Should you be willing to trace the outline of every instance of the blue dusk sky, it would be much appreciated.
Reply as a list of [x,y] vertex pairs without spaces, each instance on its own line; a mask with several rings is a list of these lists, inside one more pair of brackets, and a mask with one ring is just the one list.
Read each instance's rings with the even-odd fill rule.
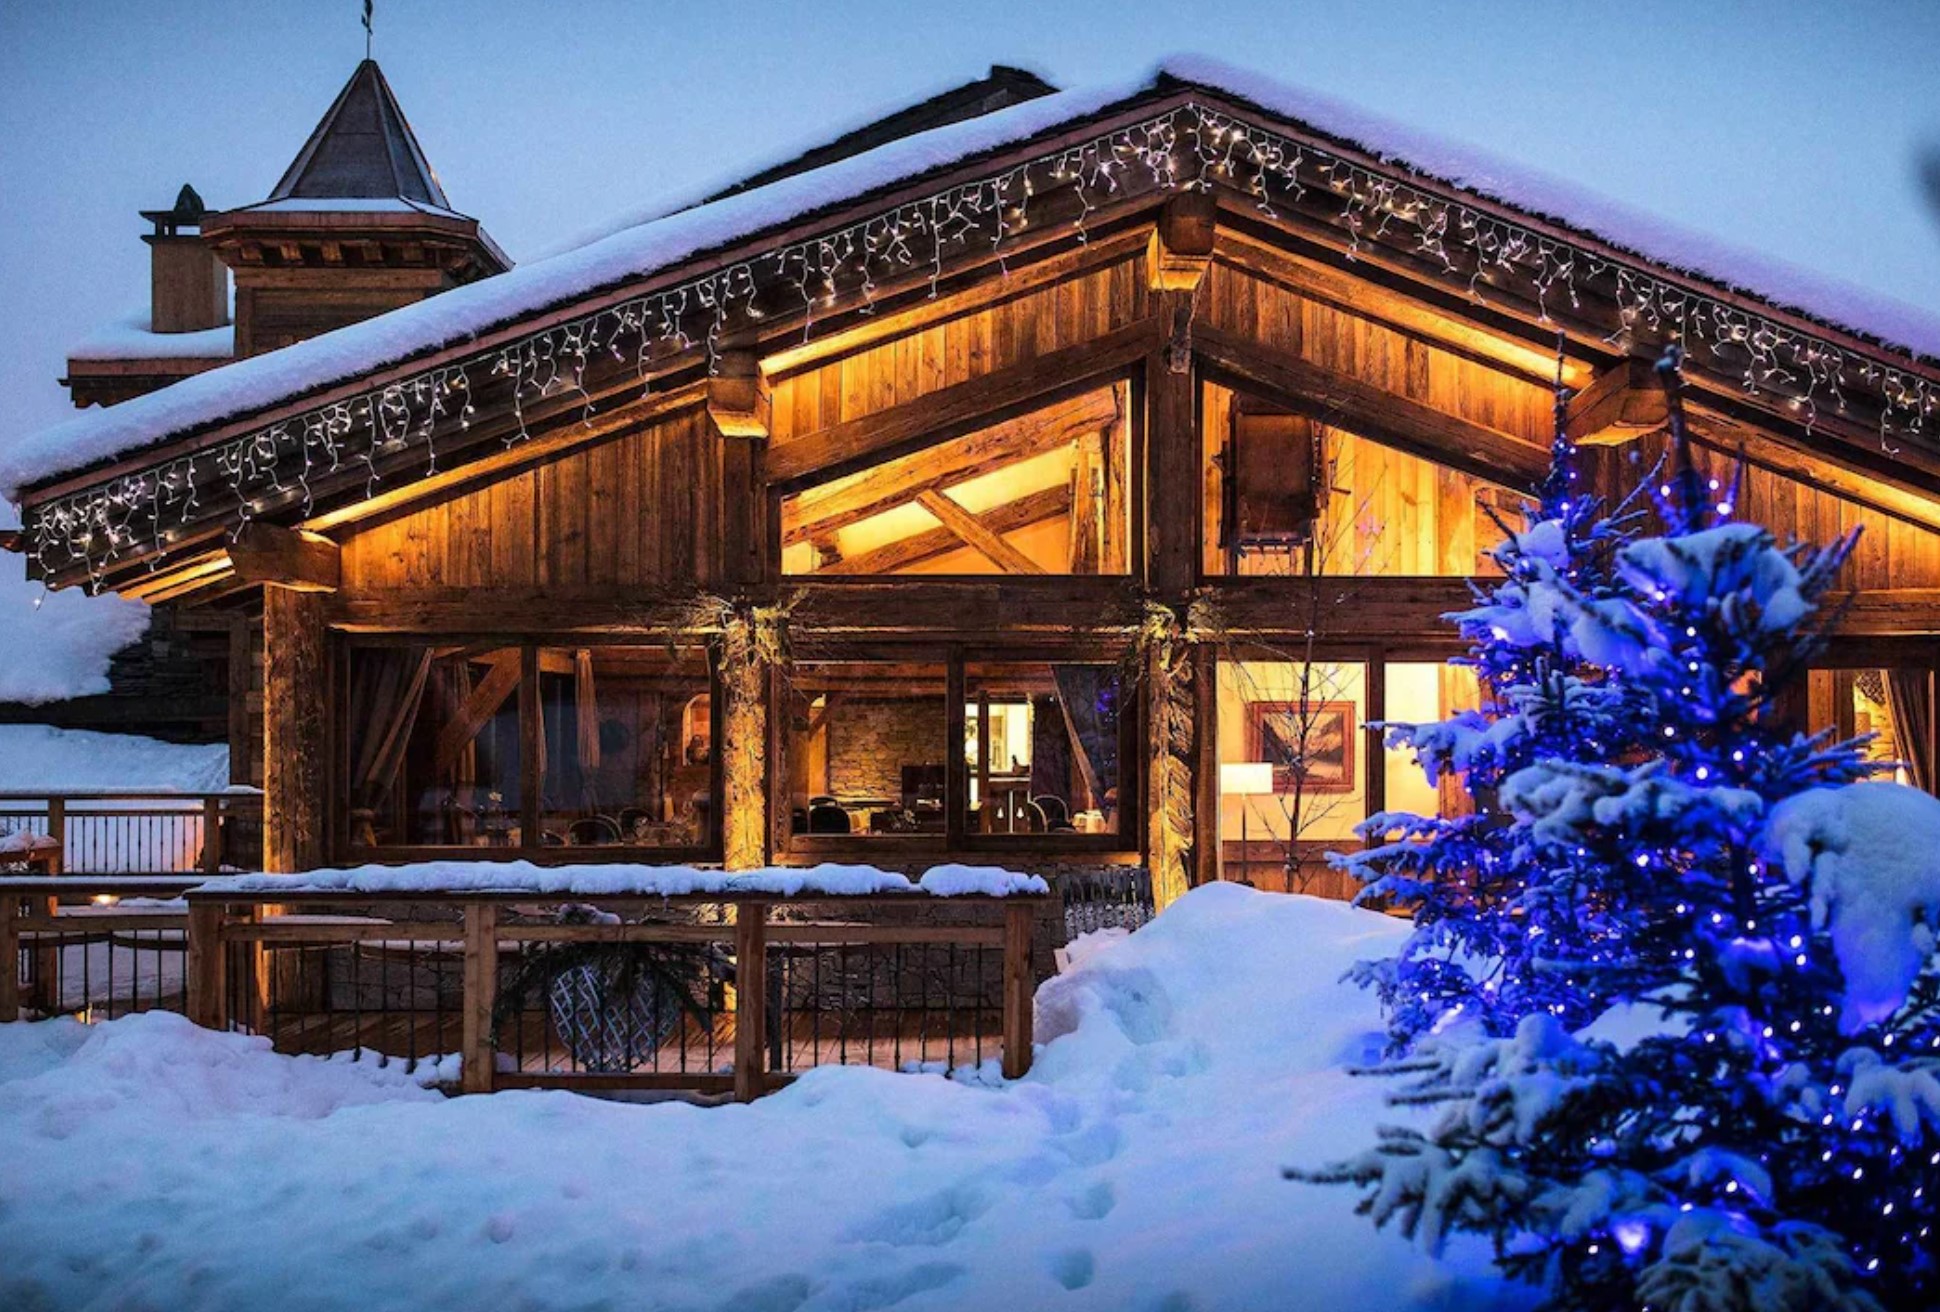
[[[1209,54],[1486,148],[1688,226],[1899,299],[1940,308],[1940,208],[1921,191],[1918,159],[1940,149],[1940,3],[1446,3],[1267,0],[1031,0],[1030,4],[816,3],[513,3],[377,0],[376,54],[456,208],[478,217],[517,260],[663,194],[682,192],[1004,63],[1025,65],[1064,87],[1135,76],[1174,51]],[[145,304],[147,256],[137,209],[166,206],[187,180],[216,208],[262,199],[364,53],[358,0],[40,3],[0,0],[0,178],[6,200],[0,258],[0,442],[71,413],[57,384],[66,348],[91,328]]]

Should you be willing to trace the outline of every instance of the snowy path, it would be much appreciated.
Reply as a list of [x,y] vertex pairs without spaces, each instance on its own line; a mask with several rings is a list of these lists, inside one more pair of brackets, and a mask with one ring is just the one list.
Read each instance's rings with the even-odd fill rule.
[[0,1307],[664,1308],[778,1312],[863,1308],[1460,1309],[1505,1306],[1472,1248],[1455,1265],[1432,1263],[1351,1213],[1351,1193],[1284,1183],[1282,1164],[1322,1160],[1368,1140],[1379,1089],[1337,1069],[1369,1053],[1377,1017],[1371,1000],[1334,981],[1351,960],[1386,950],[1403,927],[1338,905],[1219,886],[1196,892],[1136,936],[1101,950],[1039,993],[1041,1054],[1031,1078],[1002,1090],[867,1070],[822,1070],[752,1107],[631,1106],[550,1092],[445,1100],[389,1070],[269,1055],[249,1040],[194,1031],[176,1017],[148,1016],[88,1030],[65,1023],[0,1028]]

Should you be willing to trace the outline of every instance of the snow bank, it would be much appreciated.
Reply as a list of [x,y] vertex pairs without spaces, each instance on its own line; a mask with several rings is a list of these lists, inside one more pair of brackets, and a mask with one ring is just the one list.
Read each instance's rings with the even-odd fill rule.
[[1809,881],[1815,924],[1829,927],[1847,987],[1840,1024],[1849,1032],[1892,1015],[1903,1004],[1916,977],[1934,959],[1940,926],[1940,800],[1920,790],[1892,782],[1864,782],[1841,787],[1816,789],[1785,799],[1773,808],[1764,838],[1769,852],[1795,884]]
[[1459,1244],[1439,1263],[1353,1214],[1354,1191],[1288,1184],[1282,1165],[1326,1161],[1388,1119],[1380,1084],[1347,1076],[1340,1064],[1376,1051],[1382,1040],[1374,1000],[1337,979],[1352,961],[1395,949],[1405,925],[1340,905],[1219,885],[1195,891],[1130,938],[1096,948],[1080,969],[1039,994],[1044,1049],[1026,1081],[980,1087],[936,1077],[828,1067],[751,1106],[634,1105],[532,1091],[440,1101],[385,1071],[273,1057],[243,1038],[196,1034],[171,1017],[139,1017],[99,1027],[0,1026],[0,1305],[249,1308],[649,1307],[675,1309],[1039,1308],[1480,1310],[1526,1305],[1490,1275],[1484,1250]]
[[0,790],[87,790],[108,789],[199,792],[225,790],[228,786],[228,749],[226,744],[182,745],[140,736],[61,729],[44,724],[0,725]]
[[707,204],[656,206],[598,240],[292,346],[207,372],[111,408],[96,410],[31,435],[0,455],[0,492],[13,497],[26,484],[105,460],[174,434],[260,409],[379,369],[591,293],[668,269],[686,259],[1083,119],[1177,79],[1238,99],[1416,172],[1557,220],[1651,261],[1713,280],[1926,355],[1940,358],[1940,318],[1734,249],[1467,147],[1217,61],[1183,55],[1165,61],[1144,78],[1050,95],[883,145],[866,153]]
[[107,673],[112,655],[142,637],[149,624],[148,606],[113,596],[93,597],[76,588],[55,593],[25,577],[23,559],[0,553],[0,701],[35,705],[109,691]]
[[773,867],[741,872],[676,865],[610,864],[540,866],[524,861],[499,862],[446,860],[392,866],[382,865],[317,870],[299,874],[249,874],[214,879],[201,886],[205,891],[234,893],[295,892],[393,893],[423,891],[523,893],[568,896],[652,896],[766,894],[788,897],[821,894],[849,896],[922,892],[937,896],[1047,894],[1050,888],[1042,878],[992,867],[945,865],[933,868],[916,881],[872,866],[825,863],[810,867]]

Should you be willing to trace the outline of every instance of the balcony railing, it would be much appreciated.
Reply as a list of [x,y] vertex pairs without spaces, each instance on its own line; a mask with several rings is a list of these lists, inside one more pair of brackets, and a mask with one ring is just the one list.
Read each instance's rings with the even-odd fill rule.
[[751,1099],[817,1064],[864,1064],[910,1071],[990,1066],[1012,1079],[1029,1069],[1040,921],[1056,930],[1056,904],[1044,895],[835,894],[534,897],[529,894],[414,890],[404,893],[197,889],[195,877],[0,876],[0,964],[0,1021],[61,1014],[101,1020],[155,1007],[181,1011],[202,1025],[263,1035],[284,1053],[342,1053],[399,1061],[469,1092],[531,1086],[676,1090]]
[[[216,792],[185,792],[162,790],[0,791],[0,865],[26,865],[29,851],[36,851],[35,864],[71,874],[214,872],[252,867],[260,861],[262,797],[257,789],[238,787]],[[28,836],[58,841],[56,856]]]

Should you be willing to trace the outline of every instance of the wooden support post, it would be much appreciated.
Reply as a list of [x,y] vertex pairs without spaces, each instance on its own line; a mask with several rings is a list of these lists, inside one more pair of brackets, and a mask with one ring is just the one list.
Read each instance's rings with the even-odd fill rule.
[[490,903],[469,903],[464,910],[464,933],[461,1092],[470,1093],[492,1093],[496,1080],[496,1052],[493,1023],[497,990],[498,944],[498,906]]
[[276,872],[297,872],[323,865],[328,783],[326,600],[322,594],[269,586],[264,591],[265,660],[264,717],[265,771],[265,870]]
[[60,844],[54,864],[49,868],[49,873],[60,874],[64,869],[64,856],[66,849],[66,798],[55,797],[49,799],[48,806],[47,835]]
[[1002,1074],[1007,1079],[1020,1079],[1029,1071],[1033,1060],[1034,999],[1034,976],[1031,965],[1036,905],[1031,902],[1014,902],[1004,906],[1003,989],[1003,1035]]
[[1194,663],[1189,645],[1182,635],[1149,642],[1143,675],[1145,705],[1146,855],[1156,909],[1162,910],[1188,890],[1194,875],[1195,795],[1192,765],[1196,715],[1193,690]]
[[722,692],[722,794],[721,817],[724,867],[729,870],[759,869],[767,864],[769,825],[767,804],[770,763],[767,692],[770,680],[755,629],[758,617],[739,611],[729,621],[722,636],[720,655],[720,685]]
[[18,1020],[20,1000],[19,991],[20,943],[17,924],[20,899],[15,894],[0,895],[0,1023],[10,1023]]
[[767,903],[750,897],[735,901],[735,941],[736,945],[734,1090],[737,1101],[750,1102],[764,1091],[767,1023],[766,938]]
[[225,949],[223,934],[226,910],[222,904],[192,901],[189,908],[187,929],[186,1002],[188,1018],[195,1024],[212,1029],[227,1028]]
[[1162,293],[1158,298],[1175,330],[1171,343],[1147,357],[1144,380],[1147,420],[1145,427],[1146,583],[1162,600],[1177,600],[1194,585],[1197,573],[1201,480],[1196,376],[1191,367],[1191,297],[1180,293]]
[[1219,786],[1218,689],[1219,650],[1215,643],[1201,642],[1191,648],[1193,680],[1192,692],[1194,731],[1192,758],[1194,804],[1192,846],[1193,858],[1192,881],[1195,887],[1222,879],[1221,815]]
[[220,800],[213,796],[202,799],[202,845],[199,864],[202,872],[211,875],[218,873],[221,869],[222,837]]

